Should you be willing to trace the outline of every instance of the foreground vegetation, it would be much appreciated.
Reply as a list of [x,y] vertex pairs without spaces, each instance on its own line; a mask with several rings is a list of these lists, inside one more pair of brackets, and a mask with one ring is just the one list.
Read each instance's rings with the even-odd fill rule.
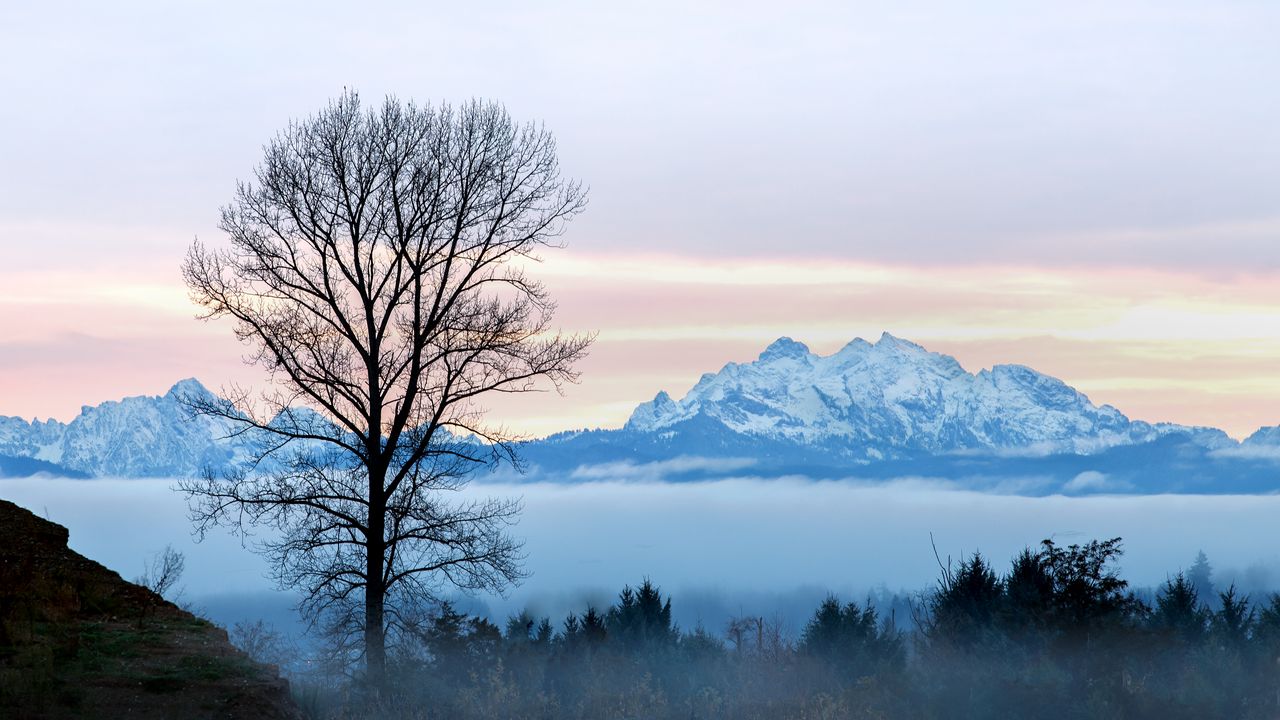
[[1279,713],[1280,595],[1256,602],[1229,589],[1203,598],[1194,581],[1178,573],[1145,602],[1113,569],[1122,547],[1117,539],[1061,548],[1049,540],[1015,558],[1002,575],[979,554],[943,568],[937,588],[912,603],[912,631],[902,631],[872,606],[827,598],[795,639],[764,618],[742,616],[715,632],[702,628],[682,630],[671,621],[671,600],[649,581],[623,591],[611,608],[587,608],[554,624],[549,618],[510,617],[502,627],[444,605],[402,635],[389,668],[392,689],[369,711],[357,677],[345,683],[307,674],[295,679],[295,693],[311,717],[496,718],[1260,718]]
[[[288,687],[272,668],[264,667],[233,647],[222,630],[163,599],[154,590],[123,581],[117,574],[67,548],[68,530],[0,499],[0,525],[6,539],[0,546],[0,718],[52,720],[122,716],[137,720],[181,718],[254,718],[258,720],[294,720],[301,717],[289,698]],[[179,556],[170,550],[168,579],[181,572]],[[166,588],[169,583],[148,571],[149,579]]]

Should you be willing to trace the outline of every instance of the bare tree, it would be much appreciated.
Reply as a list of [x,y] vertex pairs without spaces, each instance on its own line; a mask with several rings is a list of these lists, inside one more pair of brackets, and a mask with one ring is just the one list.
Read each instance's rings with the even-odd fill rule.
[[581,185],[561,178],[553,135],[537,124],[516,125],[500,105],[475,100],[460,107],[425,107],[388,98],[378,109],[363,109],[355,93],[345,93],[316,115],[294,123],[268,143],[253,182],[238,184],[234,201],[222,209],[220,228],[230,237],[229,249],[193,244],[182,269],[203,318],[232,318],[238,338],[252,348],[251,360],[270,371],[274,387],[255,395],[238,388],[224,389],[223,400],[192,400],[195,411],[233,422],[259,443],[252,468],[185,482],[198,532],[220,524],[248,533],[254,525],[272,527],[257,543],[272,560],[279,584],[305,593],[301,609],[313,620],[347,632],[376,691],[384,676],[387,641],[416,606],[448,589],[500,590],[523,577],[521,545],[505,533],[521,507],[516,499],[449,500],[475,468],[516,458],[507,432],[483,423],[483,396],[559,388],[577,377],[572,365],[585,355],[591,337],[563,335],[550,326],[555,306],[544,287],[523,271],[539,250],[555,246],[567,223],[586,206]]
[[147,563],[144,573],[133,580],[135,584],[148,588],[161,597],[165,597],[174,589],[181,578],[185,569],[185,556],[170,545],[166,545],[164,549],[151,558]]
[[243,621],[235,623],[228,634],[230,642],[255,662],[285,668],[294,661],[298,653],[297,649],[291,640],[273,626],[260,619],[253,622]]

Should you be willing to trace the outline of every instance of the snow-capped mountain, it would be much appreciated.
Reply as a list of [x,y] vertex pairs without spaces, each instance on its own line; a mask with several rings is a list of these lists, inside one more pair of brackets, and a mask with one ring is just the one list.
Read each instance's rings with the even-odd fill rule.
[[20,418],[0,416],[0,455],[46,459],[51,456],[60,452],[61,438],[66,426],[54,420],[26,422]]
[[1184,433],[1210,447],[1236,444],[1219,430],[1132,421],[1112,406],[1098,406],[1062,381],[1019,365],[1002,365],[970,374],[953,358],[885,333],[875,344],[857,338],[831,356],[818,356],[801,343],[784,337],[769,345],[754,362],[726,365],[720,372],[707,374],[678,402],[665,392],[635,409],[625,429],[638,433],[659,433],[695,419],[713,419],[735,433],[772,440],[808,445],[841,446],[852,456],[875,461],[902,451],[942,453],[980,449],[1034,449],[1045,452],[1087,453],[1118,445],[1146,442],[1170,433]]
[[[1089,492],[1269,492],[1280,489],[1280,427],[1262,428],[1241,445],[1217,429],[1132,421],[1114,407],[1096,404],[1060,380],[1019,365],[1002,365],[970,374],[953,358],[886,333],[874,343],[856,339],[831,356],[820,356],[787,337],[774,342],[752,362],[732,363],[704,376],[679,401],[664,392],[637,407],[623,429],[567,432],[522,444],[521,451],[535,479],[558,481],[628,477],[640,472],[678,479],[698,479],[729,471],[834,478],[937,477],[969,487],[1004,487],[1017,482],[1018,492],[1078,492],[1087,476]],[[192,416],[179,397],[214,397],[201,383],[189,378],[160,396],[133,397],[86,408],[69,424],[0,417],[0,475],[37,472],[126,477],[188,476],[234,468],[253,454],[253,436],[233,434],[233,422]],[[338,433],[320,414],[301,408],[282,413],[272,422]]]
[[1268,426],[1259,429],[1242,441],[1242,446],[1267,447],[1280,447],[1280,426]]
[[84,407],[76,418],[66,425],[55,420],[26,422],[19,418],[0,417],[0,455],[37,459],[92,476],[149,477],[195,476],[206,468],[225,469],[241,455],[241,439],[232,437],[232,423],[208,417],[194,417],[179,398],[210,398],[214,395],[196,380],[188,379],[175,384],[164,396],[140,396]]

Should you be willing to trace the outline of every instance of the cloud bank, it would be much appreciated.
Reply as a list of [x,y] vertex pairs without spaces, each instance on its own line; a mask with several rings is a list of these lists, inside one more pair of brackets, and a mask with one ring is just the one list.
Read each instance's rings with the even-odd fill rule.
[[[879,484],[783,479],[742,478],[693,483],[597,482],[574,484],[473,484],[465,496],[519,496],[526,506],[515,534],[525,540],[532,577],[516,594],[570,592],[584,587],[612,591],[647,575],[672,588],[713,587],[776,592],[802,586],[861,589],[877,586],[918,589],[933,581],[937,570],[930,545],[931,533],[942,553],[957,557],[979,550],[1001,564],[1022,548],[1051,537],[1063,543],[1118,536],[1125,537],[1124,576],[1139,584],[1155,584],[1190,561],[1201,548],[1220,567],[1244,568],[1275,558],[1279,540],[1280,496],[1148,496],[1030,497],[961,491],[918,479]],[[0,495],[70,528],[72,547],[130,578],[141,571],[144,558],[170,542],[188,554],[187,585],[191,594],[270,590],[263,563],[236,539],[215,533],[201,545],[192,542],[183,499],[164,480],[0,480]]]

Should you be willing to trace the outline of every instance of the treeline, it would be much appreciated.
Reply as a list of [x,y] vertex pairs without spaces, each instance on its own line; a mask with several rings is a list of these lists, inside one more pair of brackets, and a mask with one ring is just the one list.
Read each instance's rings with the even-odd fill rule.
[[[650,581],[623,590],[610,608],[588,608],[555,622],[525,614],[509,618],[502,627],[444,605],[402,639],[393,662],[392,688],[383,699],[378,717],[483,719],[738,718],[1274,718],[1280,712],[1280,595],[1257,602],[1230,589],[1203,598],[1204,584],[1179,573],[1168,580],[1148,602],[1139,598],[1115,571],[1120,539],[1063,547],[1048,541],[1017,556],[1003,574],[977,553],[956,565],[943,562],[937,587],[912,605],[914,630],[905,633],[868,603],[842,602],[833,596],[821,603],[797,637],[788,637],[777,623],[758,617],[738,617],[714,632],[707,628],[681,629],[672,620],[670,600]],[[358,681],[343,686],[301,677],[294,683],[303,705],[313,717],[353,717]]]

